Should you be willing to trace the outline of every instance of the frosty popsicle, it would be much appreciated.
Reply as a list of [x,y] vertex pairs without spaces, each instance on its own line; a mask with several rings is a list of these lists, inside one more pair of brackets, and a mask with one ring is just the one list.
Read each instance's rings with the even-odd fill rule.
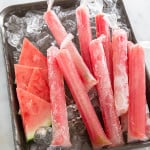
[[102,43],[99,39],[95,39],[97,40],[93,40],[90,44],[90,53],[93,70],[95,78],[98,80],[98,84],[96,86],[98,92],[100,105],[101,110],[105,128],[106,134],[112,143],[112,146],[121,145],[124,143],[120,124],[115,107],[115,102],[114,100],[112,88],[108,71],[106,60]]
[[106,36],[105,37],[103,41],[103,45],[106,58],[107,65],[111,81],[112,87],[113,89],[113,70],[112,55],[112,49],[110,37],[110,32],[109,25],[106,20],[105,18],[105,14],[99,13],[101,14],[97,14],[95,18],[96,26],[96,36],[98,37],[102,35]]
[[51,145],[58,146],[68,147],[71,146],[70,139],[68,123],[67,116],[66,102],[65,98],[65,94],[64,85],[63,76],[59,68],[56,60],[55,57],[59,51],[57,47],[52,46],[47,50],[48,68],[48,77],[50,92],[51,107],[52,121],[52,140]]
[[146,138],[146,132],[145,134],[146,128],[146,94],[145,71],[145,67],[144,50],[139,44],[132,46],[132,47],[129,51],[129,93],[130,93],[129,98],[129,102],[128,121],[128,141],[141,140],[145,140]]
[[80,49],[82,57],[84,61],[88,67],[91,72],[92,72],[91,62],[90,58],[89,49],[89,45],[92,39],[92,36],[90,24],[89,11],[87,7],[83,5],[79,6],[76,10],[77,27],[78,31],[78,36],[80,45]]
[[128,82],[128,78],[127,55],[127,34],[124,30],[120,29],[116,30],[115,29],[112,36],[112,40],[113,56],[113,66],[114,84],[114,93],[115,103],[118,115],[119,116],[123,115],[124,114],[128,111],[128,103],[129,95]]

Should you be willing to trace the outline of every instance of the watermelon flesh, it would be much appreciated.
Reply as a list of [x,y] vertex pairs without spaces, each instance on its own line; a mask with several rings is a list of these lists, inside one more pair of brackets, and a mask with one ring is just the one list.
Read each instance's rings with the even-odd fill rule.
[[23,123],[24,131],[26,136],[26,140],[29,141],[32,139],[33,139],[35,131],[40,127],[43,126],[50,126],[51,124],[51,108],[50,103],[49,103],[42,99],[28,92],[23,89],[19,88],[17,88],[17,93],[20,109]]
[[129,93],[130,93],[129,98],[129,102],[128,121],[128,141],[141,140],[146,140],[146,92],[145,69],[145,65],[144,50],[139,44],[132,46],[128,53],[129,55]]
[[26,38],[24,38],[22,47],[21,54],[19,58],[19,64],[22,65],[33,67],[36,67],[47,68],[47,60],[45,56]]
[[115,103],[117,111],[118,116],[120,116],[124,114],[128,111],[128,102],[129,96],[128,79],[128,69],[127,64],[128,66],[127,57],[127,34],[124,30],[120,29],[116,30],[115,29],[112,36],[112,40],[113,56],[113,66],[114,84],[114,93]]
[[95,78],[99,81],[97,85],[96,86],[99,97],[100,108],[101,108],[103,120],[104,122],[105,131],[107,136],[110,140],[112,143],[111,147],[112,146],[122,145],[124,143],[123,141],[123,137],[121,129],[121,127],[118,116],[116,111],[112,88],[109,74],[107,66],[106,60],[102,43],[99,39],[95,39],[97,40],[93,40],[90,44],[90,53],[93,70]]
[[16,83],[18,88],[21,88],[26,90],[28,86],[29,81],[33,72],[34,68],[22,65],[16,64],[14,66],[15,71]]
[[96,26],[96,36],[98,37],[102,35],[106,36],[105,37],[102,42],[103,44],[105,54],[106,58],[107,65],[111,81],[112,89],[113,87],[113,68],[112,57],[113,59],[112,52],[112,48],[110,36],[110,32],[109,25],[106,20],[105,17],[105,15],[103,14],[97,14],[95,18]]
[[[96,81],[86,65],[83,60],[75,46],[73,42],[71,41],[69,41],[63,48],[67,49],[69,52],[73,60],[79,74],[81,79],[85,86],[88,92],[93,86],[95,86],[97,82]],[[55,38],[59,46],[61,46],[62,42],[64,41],[67,36],[67,33],[65,29],[62,25],[59,19],[55,13],[51,10],[46,12],[45,11],[44,17],[45,21],[47,24],[51,32]]]
[[91,72],[92,72],[91,59],[90,61],[89,46],[91,39],[92,41],[92,36],[90,24],[89,11],[87,7],[85,6],[79,6],[76,10],[77,27],[78,31],[78,36],[80,45],[80,49],[82,57],[84,61],[88,67]]
[[57,146],[70,147],[71,145],[69,131],[68,121],[66,104],[65,95],[64,84],[63,75],[59,68],[57,63],[56,58],[55,58],[58,52],[59,51],[57,47],[52,46],[47,50],[48,68],[48,75],[50,91],[51,108],[52,122],[52,140],[51,145]]
[[61,49],[57,55],[56,58],[59,66],[63,74],[66,81],[71,92],[75,102],[76,102],[78,109],[82,117],[84,123],[86,127],[94,149],[100,148],[107,145],[110,145],[111,143],[106,136],[96,114],[88,96],[85,88],[78,74],[74,64],[68,51],[69,50],[63,49]]
[[35,68],[31,76],[27,89],[27,91],[47,101],[48,102],[50,102],[50,95],[49,91],[48,78],[48,71],[47,69]]

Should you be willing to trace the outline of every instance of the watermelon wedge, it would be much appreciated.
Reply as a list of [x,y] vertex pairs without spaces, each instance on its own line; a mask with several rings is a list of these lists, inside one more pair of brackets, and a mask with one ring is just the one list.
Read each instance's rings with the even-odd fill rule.
[[43,126],[47,126],[51,125],[51,108],[50,103],[49,103],[42,99],[20,88],[17,88],[17,93],[19,104],[20,107],[23,124],[24,130],[26,136],[26,140],[29,141],[32,139],[33,139],[35,131],[40,127]]
[[24,38],[23,44],[19,60],[19,64],[32,67],[36,67],[47,68],[47,60],[45,56],[26,38]]
[[48,64],[48,73],[49,79],[50,95],[51,105],[52,123],[52,140],[51,145],[57,146],[70,147],[71,145],[69,132],[68,119],[67,112],[65,95],[64,82],[63,75],[58,65],[55,57],[59,51],[57,47],[52,46],[47,50]]
[[37,96],[38,96],[43,99],[47,101],[48,102],[50,102],[50,95],[49,91],[48,78],[48,71],[47,69],[35,68],[31,76],[27,89],[27,91]]
[[27,89],[29,81],[31,77],[33,70],[33,68],[31,67],[26,66],[17,64],[14,65],[15,71],[16,83],[18,88]]

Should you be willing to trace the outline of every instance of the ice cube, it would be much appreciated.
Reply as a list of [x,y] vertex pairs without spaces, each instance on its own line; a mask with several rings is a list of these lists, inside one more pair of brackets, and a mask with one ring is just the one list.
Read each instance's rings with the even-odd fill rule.
[[43,145],[45,144],[41,145],[33,142],[29,144],[29,148],[27,149],[32,150],[46,150],[47,146],[48,145]]
[[52,137],[52,128],[50,127],[40,127],[40,128],[36,130],[34,137],[34,142],[41,145],[49,145],[51,143]]
[[102,12],[103,8],[103,0],[81,0],[80,4],[82,5],[86,5],[89,9],[90,15],[91,18],[95,17],[95,15],[101,12]]
[[36,37],[37,34],[41,33],[42,29],[43,29],[44,25],[45,24],[43,18],[43,14],[41,13],[36,12],[38,11],[34,12],[31,11],[27,12],[25,16],[27,18],[25,19],[27,26],[26,31],[26,35],[29,36],[33,35],[31,36]]
[[64,148],[60,146],[52,146],[52,145],[48,147],[47,150],[66,150],[68,148]]

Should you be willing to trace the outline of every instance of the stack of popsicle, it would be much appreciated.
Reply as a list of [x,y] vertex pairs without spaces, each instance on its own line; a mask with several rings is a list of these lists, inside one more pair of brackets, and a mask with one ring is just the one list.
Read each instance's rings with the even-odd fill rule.
[[[63,84],[63,75],[69,88],[87,129],[92,145],[94,149],[100,148],[107,145],[116,146],[124,144],[121,126],[119,119],[125,117],[127,128],[128,126],[128,141],[142,140],[146,140],[146,107],[145,84],[145,74],[144,51],[140,45],[136,45],[128,41],[126,32],[121,29],[114,29],[112,35],[112,42],[111,39],[109,25],[106,20],[104,14],[99,14],[95,16],[96,23],[97,39],[92,40],[88,8],[85,6],[79,6],[76,10],[77,27],[78,31],[81,55],[78,53],[77,49],[72,41],[63,42],[68,34],[54,11],[48,10],[44,15],[45,21],[59,46],[63,43],[63,46],[59,50],[55,47],[51,47],[48,51],[48,69],[50,93],[50,97],[52,108],[52,118],[53,136],[52,145],[66,146],[70,146],[69,133],[69,129],[67,121],[66,102],[65,103]],[[104,131],[89,99],[87,92],[95,86],[98,92],[100,108],[104,124]]]

